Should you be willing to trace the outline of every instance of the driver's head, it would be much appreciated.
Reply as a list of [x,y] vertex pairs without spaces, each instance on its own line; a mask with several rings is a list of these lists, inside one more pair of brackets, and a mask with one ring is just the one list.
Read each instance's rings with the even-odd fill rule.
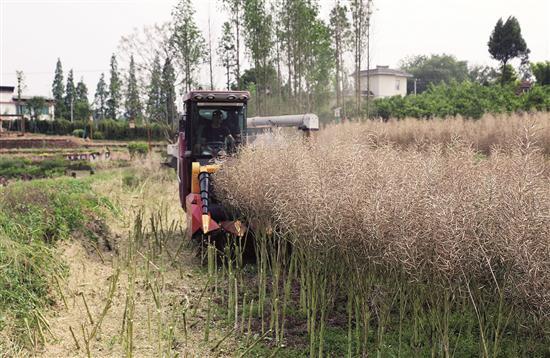
[[219,110],[215,110],[212,115],[212,123],[214,127],[218,127],[221,125],[222,117],[222,112]]

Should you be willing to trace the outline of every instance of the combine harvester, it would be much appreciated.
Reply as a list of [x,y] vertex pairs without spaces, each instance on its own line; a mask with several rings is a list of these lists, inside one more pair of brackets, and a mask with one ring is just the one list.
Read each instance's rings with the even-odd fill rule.
[[172,157],[171,164],[176,169],[179,185],[180,202],[187,215],[187,238],[201,241],[206,234],[215,239],[223,238],[227,235],[241,237],[247,232],[247,227],[224,209],[213,195],[211,175],[219,169],[225,158],[234,154],[239,146],[246,145],[248,141],[248,129],[259,130],[280,127],[296,127],[309,137],[311,131],[319,130],[319,121],[317,115],[311,114],[291,115],[247,118],[247,103],[250,97],[249,91],[193,91],[185,94],[183,115],[179,123],[178,138],[175,144],[168,145],[167,152]]

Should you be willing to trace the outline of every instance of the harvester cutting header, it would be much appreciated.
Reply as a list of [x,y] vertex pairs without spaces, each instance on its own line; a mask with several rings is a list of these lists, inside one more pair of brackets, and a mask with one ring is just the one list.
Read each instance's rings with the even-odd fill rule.
[[189,238],[200,238],[205,234],[229,234],[242,237],[248,228],[228,213],[213,196],[211,175],[219,169],[224,158],[235,153],[238,147],[248,142],[247,132],[248,128],[296,127],[307,134],[320,128],[317,115],[309,114],[247,118],[247,104],[251,94],[246,91],[191,91],[184,96],[183,115],[179,123],[178,138],[176,144],[168,146],[168,154],[172,156],[172,162],[176,168],[179,184],[180,202],[187,215],[187,233]]

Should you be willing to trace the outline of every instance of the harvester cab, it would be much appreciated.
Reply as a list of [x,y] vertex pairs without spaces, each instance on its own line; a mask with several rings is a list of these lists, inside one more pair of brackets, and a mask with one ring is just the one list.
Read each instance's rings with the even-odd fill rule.
[[187,214],[187,233],[189,238],[210,234],[227,232],[241,237],[245,230],[243,225],[229,216],[222,206],[217,203],[211,189],[211,175],[219,169],[220,164],[226,156],[235,152],[236,148],[246,140],[246,114],[247,104],[250,94],[245,91],[193,91],[185,94],[184,101],[183,115],[179,123],[177,150],[177,170],[179,185],[180,202]]

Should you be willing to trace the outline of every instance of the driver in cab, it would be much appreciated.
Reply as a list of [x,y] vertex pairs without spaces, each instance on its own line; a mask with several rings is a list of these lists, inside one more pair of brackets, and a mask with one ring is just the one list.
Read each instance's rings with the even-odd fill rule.
[[[229,151],[233,149],[235,141],[232,135],[228,126],[223,120],[223,113],[219,110],[215,110],[212,114],[212,121],[203,121],[207,123],[205,123],[200,130],[201,135],[198,136],[204,140],[200,141],[207,145],[214,142],[223,143],[224,147]],[[199,143],[197,149],[201,150],[200,149],[201,145]]]
[[215,110],[212,115],[212,121],[208,123],[206,127],[203,131],[206,138],[206,142],[225,142],[226,138],[231,135],[230,130],[227,126],[223,121],[223,113],[219,110]]

